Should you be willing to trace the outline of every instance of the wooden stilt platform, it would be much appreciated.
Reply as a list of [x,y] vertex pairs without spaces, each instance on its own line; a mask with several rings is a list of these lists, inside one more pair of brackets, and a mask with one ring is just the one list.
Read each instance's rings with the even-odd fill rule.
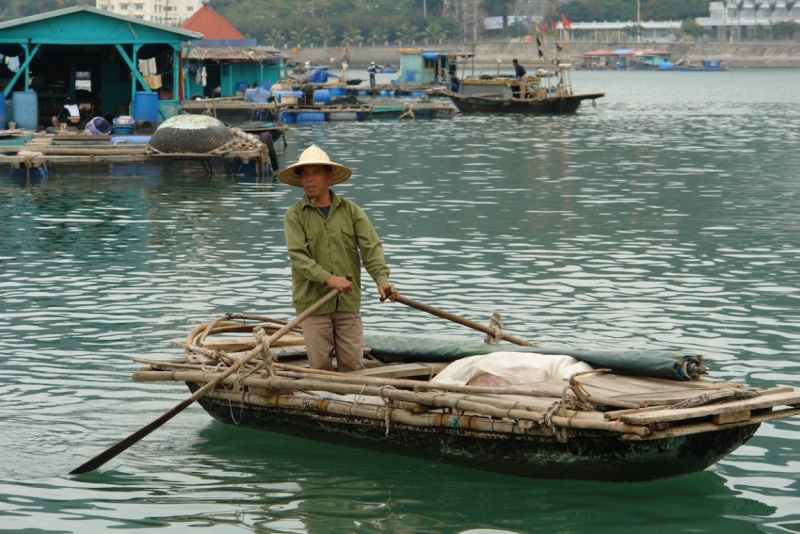
[[[11,166],[12,174],[40,175],[49,173],[51,166],[60,164],[89,165],[116,163],[130,163],[180,161],[193,161],[202,162],[207,173],[211,169],[210,162],[215,160],[236,161],[238,166],[254,164],[254,174],[266,173],[269,161],[266,147],[263,143],[247,146],[245,142],[226,151],[211,153],[191,153],[169,154],[158,153],[147,145],[148,136],[123,136],[113,137],[108,135],[72,134],[48,134],[36,131],[24,144],[0,146],[0,164],[7,164]],[[241,132],[242,137],[248,137],[245,133]]]
[[385,90],[377,89],[361,90],[365,96],[355,99],[352,95],[361,94],[348,90],[345,102],[336,102],[340,96],[332,96],[331,101],[305,105],[295,97],[285,98],[282,102],[260,103],[246,102],[240,98],[208,99],[183,102],[183,111],[190,113],[201,113],[217,117],[239,115],[242,121],[264,116],[279,124],[293,124],[297,122],[339,121],[346,120],[367,120],[381,118],[400,118],[404,119],[425,118],[452,118],[458,110],[450,103],[430,102],[421,90],[417,93],[421,98],[414,100],[391,98],[373,98],[378,95],[384,96]]

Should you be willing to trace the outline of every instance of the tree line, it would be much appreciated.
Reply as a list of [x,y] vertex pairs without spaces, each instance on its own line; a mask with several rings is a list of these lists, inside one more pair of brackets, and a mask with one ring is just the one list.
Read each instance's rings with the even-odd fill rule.
[[96,5],[95,0],[2,0],[0,3],[0,21],[4,21],[31,16],[54,10],[61,9],[78,5]]
[[[516,22],[502,30],[483,30],[483,18],[489,17],[530,15],[521,7],[531,4],[517,0],[212,0],[211,7],[247,37],[256,39],[258,43],[282,48],[290,46],[320,46],[395,45],[399,46],[438,45],[486,39],[500,39],[520,36],[531,31],[532,25]],[[698,38],[705,32],[693,20],[709,16],[709,0],[551,0],[544,22],[561,20],[562,15],[572,22],[613,21],[632,21],[641,20],[683,20],[682,32]],[[95,5],[95,0],[1,0],[0,5],[0,21],[28,16],[76,5]],[[796,24],[775,24],[769,31],[771,39],[793,35]],[[735,5],[745,0],[727,0],[729,4]],[[630,31],[638,31],[634,24]]]
[[[278,47],[288,46],[374,45],[389,44],[402,46],[423,44],[430,45],[486,39],[517,37],[531,30],[531,25],[513,24],[502,30],[484,31],[483,17],[513,16],[528,15],[521,7],[526,3],[515,0],[226,0],[213,0],[212,6],[239,30],[266,44]],[[562,14],[574,22],[636,20],[637,0],[551,0],[549,13],[542,18],[559,21]],[[684,20],[708,15],[708,0],[639,0],[642,20]]]

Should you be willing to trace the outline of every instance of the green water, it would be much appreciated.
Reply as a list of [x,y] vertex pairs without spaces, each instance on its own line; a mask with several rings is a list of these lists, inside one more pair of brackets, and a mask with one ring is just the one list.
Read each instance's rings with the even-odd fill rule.
[[[650,483],[622,484],[529,480],[440,465],[398,456],[347,449],[220,425],[194,405],[95,473],[73,478],[64,474],[162,414],[188,394],[179,384],[132,383],[133,357],[180,358],[170,341],[181,339],[192,325],[232,311],[290,317],[290,272],[283,241],[282,215],[300,191],[273,181],[206,175],[175,165],[150,175],[131,175],[126,167],[108,170],[61,169],[39,184],[0,178],[0,490],[0,532],[95,532],[109,530],[248,532],[492,532],[800,532],[798,418],[764,424],[752,440],[706,472]],[[501,311],[506,331],[540,343],[564,343],[580,347],[669,348],[707,356],[712,376],[761,386],[800,385],[800,274],[800,177],[800,71],[640,72],[574,72],[575,90],[608,94],[572,117],[456,116],[454,120],[312,124],[291,129],[281,163],[291,162],[313,141],[354,170],[353,178],[335,189],[364,206],[384,240],[394,282],[406,296],[481,322]],[[411,331],[481,339],[481,335],[397,304],[379,303],[369,287],[363,310],[367,330]]]

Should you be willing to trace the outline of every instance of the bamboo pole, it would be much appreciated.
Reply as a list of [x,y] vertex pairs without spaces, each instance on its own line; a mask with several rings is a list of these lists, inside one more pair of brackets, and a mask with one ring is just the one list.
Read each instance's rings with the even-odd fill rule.
[[[411,307],[471,328],[492,336],[498,334],[495,330],[484,325],[428,305],[413,300],[402,296],[398,296],[397,301]],[[520,346],[528,346],[535,347],[537,345],[518,337],[508,334],[504,332],[500,332],[500,337],[505,340]]]
[[[266,397],[244,392],[214,390],[207,396],[232,402],[283,409],[306,410],[310,407],[315,409],[314,418],[319,417],[319,412],[340,416],[354,416],[385,422],[388,416],[390,421],[416,427],[451,429],[459,429],[471,432],[487,432],[504,434],[531,435],[546,437],[553,437],[551,428],[543,428],[528,421],[499,420],[481,416],[440,413],[415,414],[404,410],[388,408],[384,405],[353,405],[353,403],[309,396],[304,394],[291,396],[277,395]],[[312,415],[306,412],[306,416]]]
[[706,432],[715,432],[724,429],[752,425],[776,419],[780,419],[800,415],[800,408],[786,408],[788,409],[776,410],[759,414],[752,414],[747,420],[721,425],[706,421],[684,424],[672,427],[659,431],[653,431],[650,435],[646,436],[623,434],[620,439],[631,441],[640,441],[670,438]]
[[[421,393],[396,389],[389,386],[378,387],[366,385],[354,385],[307,379],[287,379],[276,376],[266,379],[250,377],[229,376],[221,382],[230,387],[245,386],[252,386],[264,389],[282,391],[326,391],[343,395],[354,395],[375,396],[387,399],[428,405],[433,407],[473,412],[484,416],[532,421],[538,424],[544,417],[544,413],[517,409],[499,408],[485,403],[468,400],[466,395],[458,395],[450,393]],[[569,417],[559,416],[552,416],[552,421],[555,426],[570,428],[600,430],[641,435],[647,435],[650,430],[646,427],[632,425],[616,421],[605,421],[600,412],[572,412]],[[139,381],[148,378],[152,380],[167,380],[187,382],[207,383],[219,374],[193,371],[152,371],[160,376],[145,376],[140,373],[134,373],[134,380]]]
[[[444,390],[472,394],[513,395],[549,398],[560,397],[560,391],[558,395],[545,391],[538,391],[532,388],[512,387],[493,387],[473,386],[438,383],[434,381],[424,381],[404,379],[395,379],[372,377],[362,377],[328,371],[311,369],[294,366],[287,364],[275,363],[275,368],[302,373],[333,377],[346,383],[363,384],[375,384],[390,385],[395,387],[419,390],[423,389]],[[590,395],[589,401],[597,405],[625,408],[639,408],[638,404],[598,396]],[[563,387],[567,387],[568,383],[564,381]]]

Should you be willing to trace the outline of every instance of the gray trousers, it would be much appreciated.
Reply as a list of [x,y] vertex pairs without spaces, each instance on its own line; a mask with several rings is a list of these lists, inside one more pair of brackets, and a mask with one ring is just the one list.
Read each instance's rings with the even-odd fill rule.
[[302,327],[311,368],[333,371],[331,359],[334,355],[337,359],[338,371],[343,372],[364,369],[363,360],[363,327],[361,315],[357,312],[334,312],[329,314],[312,316],[303,321]]

